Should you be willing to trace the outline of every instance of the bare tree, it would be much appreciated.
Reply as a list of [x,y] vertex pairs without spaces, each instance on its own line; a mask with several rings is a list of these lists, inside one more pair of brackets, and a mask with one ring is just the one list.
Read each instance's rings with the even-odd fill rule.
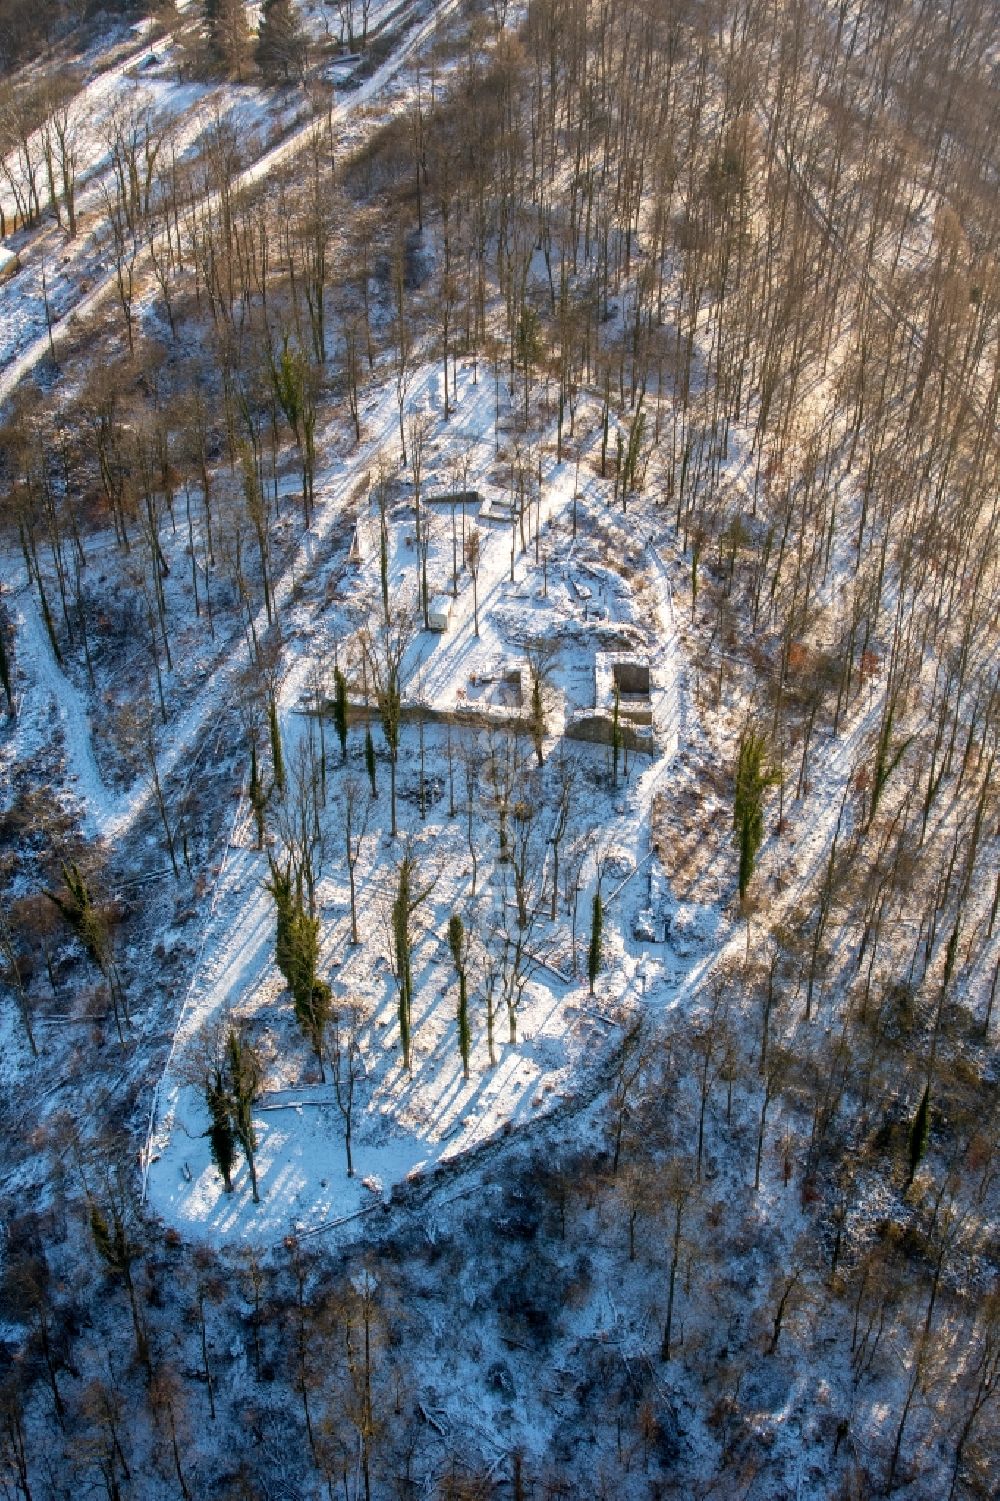
[[352,1145],[353,1121],[357,1084],[366,1077],[360,1043],[360,1033],[364,1022],[360,1002],[350,1001],[334,1013],[330,1042],[330,1051],[336,1100],[344,1123],[347,1172],[349,1178],[354,1176]]
[[402,711],[403,667],[407,651],[415,633],[413,614],[406,607],[390,607],[386,615],[376,624],[369,624],[362,628],[361,641],[365,659],[370,674],[390,763],[390,813],[392,838],[397,836],[396,776],[399,750]]
[[403,1067],[409,1073],[412,1068],[412,1006],[414,991],[413,966],[413,949],[414,943],[412,926],[414,915],[433,890],[440,872],[435,873],[427,884],[420,885],[417,847],[408,838],[396,869],[395,891],[391,904],[384,912],[385,933],[389,955],[398,988],[398,1011]]
[[474,634],[479,638],[478,591],[478,581],[480,569],[482,548],[480,531],[476,527],[472,527],[467,537],[465,547],[465,560],[472,578],[473,590],[474,618]]
[[363,781],[349,773],[343,780],[341,790],[341,804],[343,812],[343,828],[350,893],[351,927],[351,943],[356,946],[359,942],[356,893],[356,870],[369,823],[371,806]]
[[671,1355],[677,1277],[683,1246],[683,1229],[684,1219],[698,1190],[687,1163],[680,1159],[673,1159],[669,1164],[664,1187],[665,1198],[668,1211],[670,1258],[667,1292],[667,1302],[660,1353],[663,1360],[669,1360]]
[[530,717],[532,738],[539,768],[544,764],[544,743],[547,726],[547,703],[552,693],[552,674],[559,651],[558,642],[542,637],[535,637],[525,646],[531,687]]
[[431,516],[426,507],[421,508],[422,486],[425,458],[430,429],[429,421],[425,413],[413,413],[409,421],[409,459],[412,478],[415,515],[415,540],[417,556],[417,589],[423,616],[424,630],[429,628],[428,608],[429,604],[428,563],[431,540]]

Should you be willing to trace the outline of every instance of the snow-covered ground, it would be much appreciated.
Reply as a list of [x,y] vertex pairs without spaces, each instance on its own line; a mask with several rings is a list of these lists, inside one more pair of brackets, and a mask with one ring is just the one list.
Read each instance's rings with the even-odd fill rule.
[[[354,1128],[357,1177],[345,1176],[342,1121],[331,1085],[321,1086],[299,1040],[288,1034],[289,1004],[273,963],[274,922],[265,855],[255,850],[252,817],[243,804],[212,894],[198,961],[154,1109],[146,1184],[150,1206],[188,1236],[274,1242],[294,1224],[312,1228],[351,1216],[377,1193],[538,1115],[574,1092],[584,1072],[606,1058],[618,1035],[615,1012],[644,1002],[667,1007],[703,967],[705,946],[716,941],[720,914],[702,915],[700,932],[678,955],[633,939],[637,915],[649,902],[650,815],[654,796],[669,776],[681,716],[682,680],[667,572],[649,551],[646,638],[659,657],[652,711],[661,749],[657,758],[635,755],[618,791],[610,787],[607,747],[560,744],[563,715],[575,692],[594,701],[594,627],[609,629],[635,615],[634,600],[622,575],[602,573],[588,521],[604,510],[603,486],[587,470],[581,482],[579,542],[566,552],[575,485],[574,465],[543,460],[540,553],[559,550],[562,563],[553,577],[516,538],[512,581],[510,522],[481,523],[482,553],[478,583],[480,634],[475,636],[472,582],[465,569],[446,633],[418,631],[407,659],[404,704],[448,712],[472,706],[472,687],[514,665],[528,678],[524,642],[549,635],[560,648],[545,742],[549,769],[565,754],[573,761],[579,826],[597,837],[583,872],[577,955],[584,956],[596,857],[605,857],[605,965],[594,1000],[573,970],[567,914],[531,935],[537,962],[518,1013],[516,1044],[507,1043],[507,1013],[497,1016],[497,1067],[488,1068],[480,997],[473,996],[474,1064],[465,1082],[456,1038],[454,973],[443,937],[451,911],[465,911],[467,923],[486,924],[486,910],[472,899],[462,790],[455,819],[449,818],[447,730],[430,720],[423,732],[427,819],[417,816],[420,729],[411,721],[403,729],[399,761],[401,824],[436,886],[418,918],[413,1076],[402,1071],[396,1032],[396,988],[387,959],[385,923],[398,850],[381,834],[388,824],[386,764],[357,869],[360,945],[349,946],[348,888],[341,848],[338,780],[363,775],[360,730],[353,730],[349,768],[332,765],[324,829],[330,854],[318,890],[323,967],[341,1003],[362,1003],[365,1077]],[[228,1196],[209,1158],[202,1093],[189,1082],[200,1033],[226,1015],[252,1019],[271,1038],[267,1088],[259,1113],[261,1205],[253,1205],[244,1174]],[[330,607],[303,607],[286,656],[279,707],[287,763],[315,725],[300,710],[317,665],[326,670],[355,622],[371,609],[379,591],[374,513],[362,505],[357,527],[364,561],[349,572],[341,597]],[[462,367],[455,413],[443,422],[439,370],[427,366],[412,383],[411,404],[429,422],[425,517],[461,454],[468,477],[501,516],[508,501],[495,482],[493,387]],[[318,486],[317,518],[294,570],[300,581],[331,523],[379,455],[397,444],[395,390],[388,385],[368,404],[365,442],[350,460],[325,471]],[[394,507],[389,570],[395,595],[417,592],[412,505]],[[451,588],[451,519],[435,520],[429,568],[432,593]],[[455,728],[452,742],[485,766],[490,750],[488,730]],[[494,871],[480,809],[476,815],[480,893]],[[206,705],[220,692],[215,682],[205,687]]]
[[[353,1122],[355,1177],[347,1176],[342,1110],[298,1026],[274,962],[275,912],[242,772],[240,693],[261,692],[230,596],[211,637],[190,598],[184,530],[164,527],[175,648],[157,768],[176,807],[192,756],[223,763],[203,782],[213,806],[190,867],[158,886],[128,924],[124,964],[142,999],[119,1056],[96,987],[74,976],[72,1008],[39,1023],[89,1029],[92,1051],[61,1052],[63,1102],[78,1059],[128,1078],[130,1127],[150,1109],[143,1165],[150,1313],[211,1393],[210,1358],[239,1413],[268,1403],[252,1374],[234,1266],[287,1267],[313,1235],[359,1261],[380,1254],[427,1324],[412,1370],[422,1434],[491,1459],[491,1478],[523,1450],[537,1466],[566,1446],[615,1445],[610,1394],[620,1378],[617,1462],[640,1496],[654,1489],[637,1455],[662,1440],[664,1472],[686,1464],[696,1491],[724,1481],[820,1501],[863,1454],[865,1474],[881,1475],[914,1371],[913,1430],[942,1403],[933,1473],[939,1474],[979,1328],[970,1290],[994,1281],[986,1167],[968,1258],[956,1255],[923,1311],[936,1227],[945,1226],[961,1131],[935,1102],[931,1156],[903,1187],[920,1047],[883,1024],[886,1007],[927,1009],[913,966],[940,964],[949,923],[910,918],[910,871],[899,884],[876,963],[867,881],[886,851],[861,828],[887,692],[883,672],[899,582],[891,547],[859,670],[834,717],[829,674],[815,730],[802,705],[810,675],[854,655],[839,636],[863,567],[858,478],[834,464],[818,495],[836,509],[802,622],[782,614],[785,578],[771,556],[778,607],[750,615],[749,537],[779,514],[760,479],[767,452],[739,412],[726,432],[725,459],[698,497],[717,512],[700,557],[673,511],[666,436],[626,517],[599,467],[599,400],[580,392],[580,461],[558,463],[545,422],[526,457],[505,392],[498,420],[491,377],[458,367],[455,412],[445,421],[439,365],[413,368],[406,417],[426,419],[421,524],[431,526],[428,588],[451,615],[443,634],[420,629],[413,470],[401,467],[391,356],[377,353],[356,450],[345,410],[323,407],[314,523],[302,534],[292,446],[277,457],[271,581],[283,646],[272,672],[287,770],[325,753],[325,798],[315,827],[321,975],[331,983],[343,1026],[358,1017],[362,1067]],[[2,754],[118,856],[149,871],[165,858],[148,778],[126,785],[104,722],[151,667],[134,642],[107,653],[124,681],[84,691],[81,662],[58,666],[33,591],[11,562],[2,602],[14,628],[17,710]],[[358,636],[380,616],[378,485],[384,480],[388,511],[387,574],[392,601],[418,620],[404,663],[398,841],[387,837],[389,765],[376,719],[378,794],[369,799],[359,714],[343,766],[332,725],[308,711],[342,665],[357,711],[367,688]],[[261,1202],[253,1204],[243,1163],[227,1195],[207,1149],[203,1035],[229,1018],[245,1025],[264,1056],[264,1088],[255,1110]],[[529,963],[512,1038],[499,1004],[492,1067],[484,1024],[488,966],[515,928],[511,862],[499,859],[499,790],[506,756],[523,811],[508,815],[534,839]],[[731,770],[744,726],[771,722],[777,659],[785,665],[771,731],[782,762],[748,903],[736,904]],[[614,786],[610,748],[565,737],[609,702],[612,661],[649,663],[655,757],[632,754]],[[413,1070],[402,1066],[390,920],[400,855],[410,850],[428,892],[414,914]],[[899,752],[881,810],[885,826],[922,791],[926,688],[941,664],[926,653],[887,740]],[[969,1023],[997,971],[989,853],[959,953],[954,1008]],[[848,337],[802,379],[785,458],[793,481],[796,442],[835,429]],[[170,1276],[168,1316],[153,1307],[160,1251],[192,1270],[204,1322],[203,1267],[226,1268],[232,1302],[198,1352],[185,1277]],[[447,920],[459,912],[470,937],[471,1069],[463,1078]],[[524,726],[531,652],[555,646],[545,690],[544,771]],[[361,797],[356,946],[344,850],[344,797],[352,777]],[[0,1078],[13,1099],[33,1075],[11,1005],[0,1045]],[[969,1035],[963,1089],[979,1106],[996,1078],[990,1040]],[[565,775],[572,792],[554,919],[549,905],[555,804]],[[593,997],[583,975],[598,870],[605,904],[603,955]],[[454,537],[475,524],[483,544],[477,591],[463,568],[451,601]],[[931,809],[926,866],[970,811],[947,795]],[[626,1103],[618,1067],[630,1023],[642,1019],[642,1070]],[[825,872],[837,877],[837,924],[827,953],[816,925]],[[516,1321],[538,1266],[547,1343]],[[40,1100],[37,1145],[65,1152],[65,1128]],[[660,1345],[673,1234],[676,1343]],[[292,794],[269,810],[270,851],[280,859]],[[469,486],[485,501],[460,517],[434,495]],[[926,213],[909,230],[908,267],[931,251]],[[5,1184],[28,1202],[37,1166],[21,1157]],[[522,526],[509,507],[519,457],[531,496]],[[697,370],[709,370],[714,308],[699,319]],[[248,168],[250,182],[298,148],[299,133]],[[810,943],[820,976],[812,1016],[803,1006]],[[866,945],[875,976],[870,1013],[857,981]],[[678,407],[654,397],[658,441]],[[213,477],[222,499],[240,482],[220,462]],[[63,936],[55,960],[80,967],[79,947]],[[605,333],[626,333],[624,294]],[[611,1164],[616,1111],[627,1141]],[[969,781],[981,771],[969,727]],[[420,256],[435,254],[429,213]],[[966,1160],[989,1158],[986,1132]],[[274,1408],[295,1406],[279,1381]],[[39,964],[32,997],[49,995]],[[263,606],[249,632],[265,640]]]
[[[342,1115],[291,1021],[290,1001],[273,963],[274,917],[265,855],[254,848],[254,823],[244,800],[236,811],[229,847],[217,874],[171,1054],[153,1104],[145,1186],[151,1208],[187,1237],[273,1243],[295,1226],[312,1229],[347,1222],[406,1179],[460,1155],[570,1098],[619,1041],[622,1009],[664,1013],[701,1004],[714,971],[739,962],[751,943],[746,924],[733,925],[720,878],[695,897],[675,894],[650,846],[654,798],[670,790],[676,755],[701,731],[688,693],[668,567],[645,539],[649,528],[641,505],[627,518],[611,512],[593,463],[600,434],[592,432],[581,468],[543,456],[541,504],[528,507],[526,545],[509,517],[509,465],[497,462],[493,385],[461,366],[454,413],[444,422],[440,369],[427,365],[411,383],[407,414],[425,420],[423,514],[430,519],[429,594],[450,594],[454,559],[451,509],[433,502],[458,473],[484,497],[477,636],[470,575],[463,569],[445,633],[418,630],[405,660],[404,704],[429,710],[422,736],[426,818],[418,816],[420,730],[412,718],[403,727],[399,761],[401,826],[436,885],[418,921],[413,1075],[401,1069],[393,976],[385,934],[398,851],[388,839],[386,762],[357,868],[360,944],[351,948],[338,784],[347,774],[364,781],[360,728],[353,729],[348,769],[342,769],[327,725],[330,788],[324,817],[325,868],[317,890],[324,969],[340,1003],[361,1005],[364,1075],[354,1121],[355,1178],[345,1175]],[[547,710],[547,775],[564,749],[574,762],[581,825],[598,831],[583,868],[577,958],[583,957],[597,859],[604,857],[605,961],[594,1001],[573,969],[566,912],[532,938],[539,957],[518,1015],[517,1043],[506,1043],[506,1016],[497,1016],[497,1068],[486,1059],[481,997],[473,997],[473,1066],[464,1082],[457,1041],[454,974],[444,937],[450,912],[460,910],[486,940],[490,912],[471,898],[462,771],[455,768],[457,816],[449,818],[447,732],[432,714],[484,711],[506,669],[520,669],[527,684],[526,646],[541,637],[558,644]],[[327,685],[335,658],[357,679],[356,631],[375,610],[380,590],[376,477],[399,448],[396,391],[389,383],[367,397],[360,448],[320,468],[315,522],[276,591],[290,628],[278,707],[287,761],[317,731],[304,711],[318,669]],[[191,1082],[204,1029],[229,1016],[250,1022],[268,1050],[266,1089],[258,1113],[261,1204],[252,1204],[245,1170],[228,1196],[210,1160],[201,1090]],[[634,757],[620,789],[610,788],[608,748],[559,742],[567,718],[595,701],[595,657],[606,638],[624,630],[646,645],[653,668],[652,710],[659,755]],[[776,833],[761,854],[765,870],[787,871],[766,912],[770,924],[815,881],[830,843],[844,791],[878,719],[880,700],[875,684],[813,778],[794,844]],[[388,571],[393,597],[416,605],[418,565],[411,480],[392,469]],[[206,683],[170,746],[172,762],[194,740],[238,664],[229,661]],[[347,514],[361,561],[327,555],[326,543]],[[490,737],[481,720],[474,729],[454,728],[453,745],[470,740],[480,768],[490,759]],[[479,868],[480,893],[496,871],[487,855]],[[479,806],[476,839],[490,841]],[[730,477],[738,483],[742,459],[736,451]],[[580,535],[571,536],[575,492]]]

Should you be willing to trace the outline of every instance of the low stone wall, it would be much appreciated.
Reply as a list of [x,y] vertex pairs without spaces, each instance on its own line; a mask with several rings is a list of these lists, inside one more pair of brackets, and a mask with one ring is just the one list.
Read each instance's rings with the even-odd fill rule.
[[454,505],[469,506],[478,509],[482,502],[482,495],[477,489],[452,492],[429,493],[424,496],[424,502],[429,505]]
[[[450,724],[458,728],[475,730],[506,729],[518,735],[531,735],[533,727],[531,719],[515,710],[500,706],[467,707],[451,709],[405,702],[401,705],[400,718],[402,723],[417,723],[422,717],[425,724]],[[348,724],[379,723],[379,713],[375,703],[348,702]],[[319,709],[307,704],[300,705],[298,712],[314,716],[321,715],[329,720],[333,719],[333,700],[327,700],[323,708]]]
[[[612,746],[613,721],[611,716],[600,711],[590,711],[574,715],[567,723],[564,731],[566,738],[585,742]],[[620,718],[618,727],[621,744],[630,750],[655,756],[659,750],[653,733]]]
[[[451,709],[403,702],[400,713],[401,722],[415,724],[422,718],[425,724],[448,724],[465,730],[506,730],[517,735],[530,736],[534,732],[531,717],[515,710],[501,706],[465,707]],[[582,711],[568,720],[564,728],[564,738],[587,743],[612,746],[612,717],[599,711]],[[620,744],[629,751],[656,756],[660,747],[651,731],[620,716],[619,723]],[[351,702],[348,706],[349,724],[379,723],[377,705]],[[331,720],[333,716],[333,702],[329,699],[322,710],[303,703],[297,712],[315,716],[320,714]]]

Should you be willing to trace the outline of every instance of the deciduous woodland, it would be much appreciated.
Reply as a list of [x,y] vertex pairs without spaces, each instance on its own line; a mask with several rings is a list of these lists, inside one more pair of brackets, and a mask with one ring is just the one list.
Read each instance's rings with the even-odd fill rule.
[[990,0],[342,0],[31,6],[1,0],[0,42],[0,1494],[8,1498],[286,1498],[988,1498],[1000,1473],[1000,1231],[998,1225],[1000,289],[1000,53]]

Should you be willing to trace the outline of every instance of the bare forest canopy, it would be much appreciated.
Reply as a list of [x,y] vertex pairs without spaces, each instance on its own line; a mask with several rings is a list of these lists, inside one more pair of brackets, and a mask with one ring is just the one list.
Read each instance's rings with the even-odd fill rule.
[[[31,323],[0,425],[0,988],[3,1022],[0,1178],[0,1494],[9,1497],[370,1497],[995,1496],[1000,1448],[1000,1263],[996,991],[1000,977],[1000,548],[1000,58],[993,0],[537,1],[388,6],[263,4],[259,20],[227,4],[158,9],[155,65],[198,94],[198,130],[131,94],[109,112],[89,158],[81,79],[43,57],[92,7],[0,0],[0,128],[16,270],[0,287],[4,310]],[[412,953],[425,943],[454,992],[451,1056],[466,1083],[505,984],[514,1051],[518,1004],[544,960],[594,1025],[591,1061],[548,1119],[503,1134],[329,1239],[289,1228],[272,1246],[190,1243],[143,1203],[153,1122],[236,833],[263,860],[290,1037],[217,1030],[193,1073],[218,1178],[258,1191],[254,1156],[268,1069],[315,1067],[349,1156],[375,1052],[399,1048],[399,1094],[427,1063],[411,1058]],[[571,792],[554,749],[555,657],[522,632],[516,730],[489,762],[453,777],[454,703],[444,704],[455,868],[423,867],[425,696],[407,668],[430,612],[432,539],[449,597],[474,599],[474,629],[515,637],[528,586],[500,620],[481,551],[493,522],[421,503],[492,487],[508,544],[542,600],[561,571],[586,623],[593,591],[628,593],[635,620],[607,622],[611,703]],[[670,890],[673,957],[648,984],[644,930],[611,911],[613,849],[588,810],[619,820],[640,773],[618,716],[648,696],[667,649],[649,598],[668,599],[681,663],[676,759],[642,824],[651,867]],[[390,1028],[352,1022],[320,965],[319,865],[338,861],[356,947],[355,867],[363,847],[383,850],[388,935],[372,970],[398,994]],[[308,680],[309,709],[324,729],[322,774],[283,764],[283,686],[313,628],[336,615],[336,643]],[[465,927],[427,921],[435,882],[472,885]],[[378,586],[349,595],[368,517]],[[503,942],[494,951],[472,921],[479,878]],[[404,564],[390,590],[390,512]],[[337,836],[326,844],[327,754]],[[517,849],[539,843],[536,887]]]
[[43,0],[4,0],[0,7],[0,71],[10,71],[59,43],[75,44],[89,30],[88,24],[99,18],[106,25],[110,19],[138,15],[149,9],[133,0]]

